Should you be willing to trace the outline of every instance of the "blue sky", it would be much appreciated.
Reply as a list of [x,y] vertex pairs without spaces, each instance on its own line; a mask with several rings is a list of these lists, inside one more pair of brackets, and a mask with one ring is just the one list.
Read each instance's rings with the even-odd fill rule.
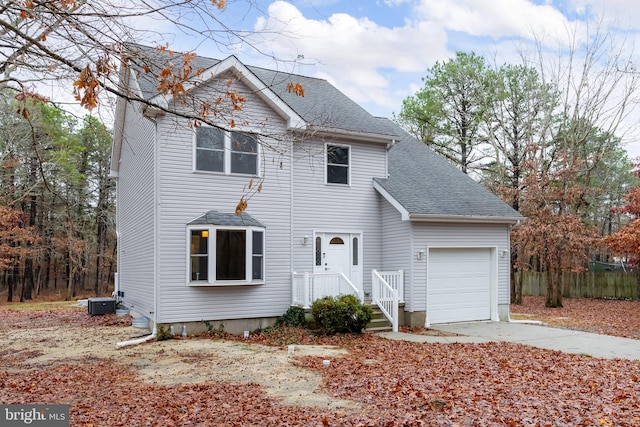
[[[422,87],[421,79],[436,61],[446,61],[458,51],[475,52],[500,65],[508,62],[521,63],[521,53],[534,54],[533,40],[537,38],[545,50],[556,53],[570,33],[580,42],[585,41],[598,25],[609,35],[626,39],[626,44],[631,47],[640,33],[640,1],[636,0],[311,0],[265,1],[228,0],[226,8],[220,15],[220,20],[233,29],[250,31],[242,44],[218,45],[200,40],[196,37],[170,36],[166,40],[174,50],[193,50],[200,55],[219,58],[234,54],[248,64],[289,71],[326,79],[373,114],[389,117],[400,110],[403,99],[413,94]],[[640,143],[629,137],[628,152],[640,156]]]

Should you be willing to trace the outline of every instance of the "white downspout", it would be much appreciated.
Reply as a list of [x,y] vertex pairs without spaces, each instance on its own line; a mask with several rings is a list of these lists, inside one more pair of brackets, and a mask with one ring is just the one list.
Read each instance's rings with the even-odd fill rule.
[[[290,194],[289,201],[290,205],[289,209],[290,221],[290,230],[289,254],[290,272],[294,272],[294,235],[295,231],[294,220],[294,199],[295,195],[294,188],[294,161],[295,139],[293,137],[289,145],[290,153],[289,159],[290,165]],[[294,277],[291,273],[292,286],[290,287],[291,297],[290,295],[291,305],[293,305],[293,297]],[[307,284],[305,281],[305,290]],[[306,306],[306,298],[304,303]]]
[[156,338],[156,334],[157,330],[154,324],[153,332],[149,335],[136,339],[116,343],[117,348],[121,348],[127,346],[135,345],[143,343],[151,340]]
[[154,181],[154,232],[155,239],[154,252],[154,257],[153,290],[153,326],[151,334],[143,337],[131,340],[116,343],[117,348],[121,348],[127,346],[140,344],[157,338],[157,308],[158,266],[159,226],[158,226],[160,206],[158,202],[159,188],[158,180],[159,176],[159,166],[158,168],[159,159],[158,150],[159,152],[157,133],[157,121],[153,119],[149,118],[154,125]]

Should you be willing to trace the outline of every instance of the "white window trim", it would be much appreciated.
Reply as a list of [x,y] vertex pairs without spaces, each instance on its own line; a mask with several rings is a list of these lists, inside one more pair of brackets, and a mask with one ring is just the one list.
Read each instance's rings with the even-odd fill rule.
[[[325,143],[323,165],[324,163],[324,179],[325,185],[336,186],[351,186],[352,159],[352,146],[345,144],[329,143]],[[328,182],[328,174],[327,170],[329,165],[328,160],[328,146],[334,146],[339,147],[348,148],[349,154],[347,169],[348,169],[347,180],[348,181],[346,184],[340,183],[332,183]]]
[[[192,171],[195,173],[212,174],[223,175],[244,176],[261,177],[261,145],[253,132],[245,132],[237,130],[229,131],[230,130],[219,129],[223,132],[224,138],[224,143],[223,154],[224,158],[223,163],[223,171],[213,171],[201,170],[196,168],[197,146],[197,130],[194,128],[192,138]],[[252,134],[256,142],[256,174],[231,173],[231,155],[233,151],[231,148],[231,132]]]
[[[261,227],[230,226],[206,224],[195,224],[187,227],[186,236],[187,236],[186,253],[186,285],[194,287],[231,286],[261,285],[265,283],[266,267],[266,229]],[[216,242],[218,229],[223,230],[238,230],[246,232],[245,239],[245,280],[216,280]],[[209,232],[208,247],[208,280],[191,281],[191,232],[194,230],[206,230]],[[263,278],[259,280],[253,280],[253,238],[252,234],[255,230],[263,233],[262,273]]]

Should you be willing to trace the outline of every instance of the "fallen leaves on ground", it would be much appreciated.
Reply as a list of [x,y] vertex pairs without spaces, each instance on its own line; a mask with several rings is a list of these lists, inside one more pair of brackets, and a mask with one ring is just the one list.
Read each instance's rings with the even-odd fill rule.
[[[454,344],[417,343],[387,340],[371,333],[356,336],[344,335],[333,337],[316,336],[296,328],[286,328],[266,334],[252,334],[245,345],[256,343],[281,346],[287,343],[333,344],[348,349],[348,354],[340,357],[291,356],[290,361],[299,367],[312,370],[323,377],[323,391],[341,399],[359,402],[358,408],[331,409],[308,406],[288,406],[280,400],[269,397],[262,386],[252,382],[245,384],[205,382],[169,386],[141,381],[137,365],[99,355],[41,365],[31,364],[31,353],[9,354],[0,350],[0,403],[70,403],[71,426],[184,426],[188,425],[245,426],[395,426],[469,425],[478,426],[640,425],[640,361],[611,360],[538,349],[514,343]],[[0,312],[0,323],[14,322],[21,327],[65,326],[70,321],[81,327],[90,327],[97,322],[121,322],[113,315],[92,317],[75,310],[46,310],[20,314],[3,308]],[[136,348],[140,353],[160,344],[150,343]],[[191,337],[187,340],[219,339],[215,337]],[[163,353],[155,353],[156,361]]]
[[262,388],[255,384],[240,384],[206,383],[166,387],[146,384],[137,380],[134,369],[122,366],[112,361],[84,359],[70,364],[49,367],[18,373],[0,372],[0,403],[28,404],[35,403],[70,403],[71,426],[183,426],[190,425],[213,426],[236,426],[240,425],[257,426],[322,425],[322,418],[330,419],[330,425],[343,425],[352,421],[345,415],[326,413],[319,408],[287,407],[268,397]]
[[248,339],[241,336],[233,335],[226,333],[215,333],[210,337],[270,346],[284,347],[290,344],[307,345],[322,345],[342,347],[347,347],[353,343],[353,335],[347,334],[325,335],[321,334],[317,334],[307,329],[300,327],[292,327],[284,325],[276,327],[268,328],[262,331],[252,332]]
[[515,317],[541,321],[548,326],[559,327],[627,338],[640,339],[640,301],[574,298],[576,299],[563,298],[563,308],[545,308],[545,296],[523,296],[523,305],[511,304],[510,311]]
[[333,359],[326,369],[315,356],[298,359],[299,364],[322,373],[325,378],[325,386],[328,391],[343,399],[350,398],[375,407],[370,412],[372,425],[418,425],[424,424],[462,425],[598,425],[596,420],[607,418],[617,425],[636,425],[640,420],[640,367],[638,362],[622,360],[606,360],[537,349],[522,345],[509,343],[462,344],[433,344],[389,341],[363,337],[359,343],[350,349],[348,357]]
[[87,307],[69,306],[61,307],[31,310],[25,310],[6,307],[0,307],[0,331],[10,329],[32,329],[65,324],[71,326],[131,326],[131,315],[117,316],[115,314],[92,316],[88,315]]

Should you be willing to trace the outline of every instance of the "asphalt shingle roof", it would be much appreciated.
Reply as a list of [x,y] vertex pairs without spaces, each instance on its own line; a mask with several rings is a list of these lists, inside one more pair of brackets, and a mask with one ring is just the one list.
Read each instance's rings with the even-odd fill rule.
[[246,212],[241,213],[239,216],[234,213],[222,213],[214,210],[210,210],[204,215],[189,222],[189,225],[206,224],[214,225],[231,226],[259,227],[264,228],[265,226]]
[[420,141],[411,136],[390,120],[382,118],[377,118],[399,134],[399,140],[389,151],[389,178],[374,180],[411,214],[467,216],[479,217],[522,218],[520,214],[502,201],[480,184],[453,166],[445,159]]
[[[356,132],[362,132],[385,135],[388,130],[386,126],[381,125],[378,120],[327,81],[321,79],[257,67],[247,66],[249,70],[265,84],[276,95],[309,124],[324,127]],[[138,82],[144,98],[149,99],[157,95],[157,89],[158,83],[154,76],[158,75],[160,66],[165,65],[172,57],[168,54],[146,46],[132,44],[128,46],[141,58],[157,59],[157,61],[144,61],[152,69],[152,73],[143,73],[138,66]],[[221,60],[199,56],[195,56],[191,63],[194,69],[207,69],[217,64]],[[286,86],[290,83],[300,83],[304,89],[305,96],[299,96],[288,91]],[[172,61],[176,67],[182,66],[180,56],[174,54]]]

